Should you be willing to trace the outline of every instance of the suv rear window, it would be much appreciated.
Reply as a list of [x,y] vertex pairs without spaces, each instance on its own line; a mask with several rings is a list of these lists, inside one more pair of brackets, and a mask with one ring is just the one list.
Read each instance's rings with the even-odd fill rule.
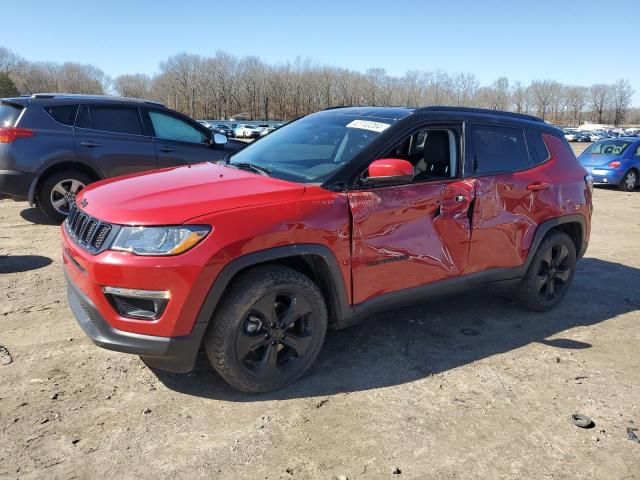
[[90,106],[92,107],[83,107],[77,122],[79,127],[108,132],[140,135],[144,134],[138,109],[134,107]]
[[75,121],[76,113],[79,105],[60,105],[58,106],[50,106],[44,108],[45,112],[50,116],[56,121],[61,124],[69,126],[73,126]]
[[14,126],[16,121],[20,114],[21,109],[7,104],[0,103],[0,128],[5,127],[10,127]]
[[471,131],[472,143],[474,156],[475,174],[484,174],[506,172],[528,168],[530,164],[523,130],[515,128],[483,125],[471,125]]

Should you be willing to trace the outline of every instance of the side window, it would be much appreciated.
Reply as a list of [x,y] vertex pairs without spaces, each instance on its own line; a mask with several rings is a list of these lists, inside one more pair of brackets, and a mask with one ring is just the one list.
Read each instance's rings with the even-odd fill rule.
[[92,129],[91,117],[88,106],[82,106],[77,118],[76,125],[77,127],[87,129]]
[[524,169],[530,166],[523,130],[515,128],[481,125],[471,125],[471,137],[473,152],[474,173],[480,175],[492,173],[498,173]]
[[90,113],[91,129],[115,133],[120,133],[138,135],[142,135],[143,131],[139,112],[136,107],[91,106],[89,109]]
[[635,154],[634,152],[634,156],[640,156],[640,144],[636,149]]
[[180,141],[192,143],[205,143],[209,140],[205,133],[184,121],[176,117],[162,112],[154,111],[149,111],[149,115],[155,132],[155,136],[162,139]]
[[453,129],[441,128],[422,128],[413,132],[398,143],[383,156],[408,160],[414,167],[414,182],[447,178],[456,178],[458,166],[458,135]]
[[531,163],[536,165],[544,162],[549,159],[550,155],[546,146],[539,131],[531,130],[527,130],[527,144],[528,144]]
[[73,126],[75,122],[78,105],[60,105],[58,106],[50,106],[44,108],[45,112],[50,116],[57,122],[61,124],[69,126]]

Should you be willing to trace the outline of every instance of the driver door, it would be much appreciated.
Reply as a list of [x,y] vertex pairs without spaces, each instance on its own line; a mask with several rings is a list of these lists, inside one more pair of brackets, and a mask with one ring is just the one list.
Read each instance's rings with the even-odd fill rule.
[[394,293],[462,275],[466,265],[471,235],[468,211],[473,199],[473,183],[461,180],[461,125],[434,125],[418,129],[403,139],[380,158],[402,158],[414,164],[414,180],[406,184],[375,187],[363,187],[348,194],[352,218],[352,259],[353,303],[358,304],[384,294]]
[[148,121],[151,127],[157,158],[158,168],[184,165],[186,164],[220,160],[228,153],[223,149],[215,149],[210,145],[211,133],[204,127],[189,119],[164,110],[147,109]]

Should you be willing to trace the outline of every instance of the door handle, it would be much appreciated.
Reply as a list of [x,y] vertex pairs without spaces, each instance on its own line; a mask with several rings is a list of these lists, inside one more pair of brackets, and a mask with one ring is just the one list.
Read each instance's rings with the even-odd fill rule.
[[90,141],[83,141],[82,140],[81,145],[89,148],[94,148],[100,146],[101,144],[96,142]]
[[549,188],[551,184],[544,182],[540,182],[536,181],[536,182],[531,183],[525,188],[530,191],[536,191],[545,190]]
[[163,146],[158,149],[162,152],[164,152],[166,153],[175,151],[175,148],[174,148],[167,146]]

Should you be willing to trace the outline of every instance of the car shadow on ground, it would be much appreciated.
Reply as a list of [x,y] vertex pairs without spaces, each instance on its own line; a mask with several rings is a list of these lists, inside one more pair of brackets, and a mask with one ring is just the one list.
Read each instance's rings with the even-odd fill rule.
[[46,266],[52,263],[52,259],[48,257],[36,255],[4,255],[0,251],[0,274],[6,274],[24,272],[41,268]]
[[56,225],[58,224],[44,214],[39,208],[33,207],[23,209],[20,213],[20,216],[25,220],[31,223],[41,225]]
[[266,394],[250,395],[237,392],[225,383],[210,367],[205,356],[201,355],[194,371],[188,374],[171,374],[159,371],[153,371],[168,388],[182,393],[208,398],[240,402],[319,396],[381,388],[410,382],[536,342],[553,352],[589,348],[591,344],[563,337],[562,332],[574,327],[593,325],[640,308],[640,269],[593,258],[585,258],[579,262],[573,286],[561,305],[551,312],[537,313],[521,309],[510,301],[493,295],[484,289],[370,317],[357,326],[345,330],[329,332],[316,364],[298,382],[282,390]]

